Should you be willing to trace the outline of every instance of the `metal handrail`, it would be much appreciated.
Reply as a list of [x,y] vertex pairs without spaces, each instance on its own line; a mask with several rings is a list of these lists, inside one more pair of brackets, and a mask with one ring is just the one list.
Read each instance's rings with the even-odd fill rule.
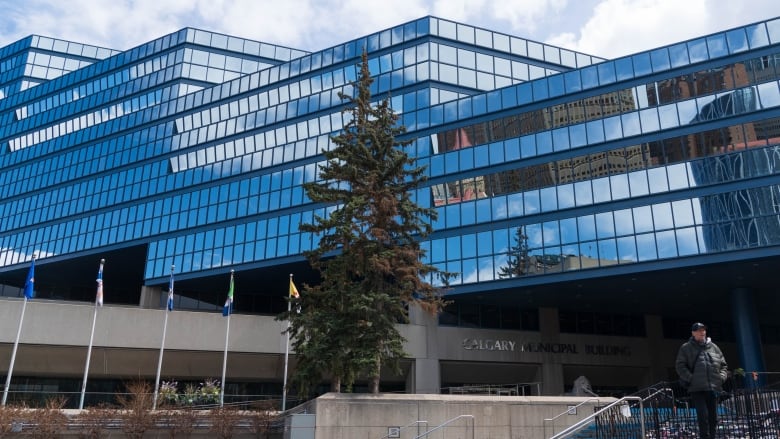
[[551,422],[560,417],[566,414],[569,414],[572,409],[576,409],[585,404],[589,402],[596,401],[600,401],[600,398],[590,398],[572,407],[570,407],[565,411],[551,418],[546,418],[542,421],[544,422],[543,427],[543,433],[546,438],[547,434],[546,431],[547,427],[547,422]]
[[475,437],[474,428],[474,415],[460,415],[447,421],[434,428],[427,431],[421,435],[415,437],[414,439],[419,439],[427,436],[431,433],[446,426],[447,425],[461,418],[470,418],[472,423],[472,439]]
[[[644,397],[643,400],[646,401],[659,394],[664,393],[669,393],[667,395],[672,402],[677,405],[683,406],[688,409],[690,405],[689,402],[684,399],[679,399],[675,394],[675,390],[671,387],[663,387],[659,388],[655,386],[651,386],[642,390],[648,392],[648,396]],[[668,382],[661,382],[658,384],[668,385]],[[631,396],[639,396],[638,392]]]
[[673,389],[666,387],[668,388],[662,388],[657,390],[653,393],[648,395],[647,397],[643,398],[643,400],[647,400],[655,396],[656,395],[663,393],[667,393],[669,394],[671,399],[674,400],[674,394]]
[[645,436],[644,409],[643,411],[643,398],[636,396],[626,396],[610,404],[598,411],[576,423],[550,438],[551,439],[562,439],[580,430],[592,422],[595,418],[617,405],[625,403],[630,400],[639,402],[640,409],[639,411],[640,415],[641,435],[640,437],[644,438]]
[[[399,432],[409,427],[415,426],[419,424],[425,424],[427,428],[428,421],[422,421],[418,420],[406,425],[399,428]],[[379,439],[386,439],[390,437],[390,433],[389,432],[388,434]]]

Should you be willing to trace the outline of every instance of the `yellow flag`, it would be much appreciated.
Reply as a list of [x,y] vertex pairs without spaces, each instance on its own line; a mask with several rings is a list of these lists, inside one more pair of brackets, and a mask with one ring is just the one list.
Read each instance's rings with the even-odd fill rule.
[[290,297],[299,298],[300,296],[298,291],[296,287],[291,278],[290,280],[289,291],[289,295]]

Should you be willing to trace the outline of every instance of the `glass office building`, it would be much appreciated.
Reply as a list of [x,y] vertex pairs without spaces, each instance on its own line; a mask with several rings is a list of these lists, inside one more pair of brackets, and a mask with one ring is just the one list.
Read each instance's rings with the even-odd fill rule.
[[[774,276],[780,255],[780,71],[780,19],[774,19],[611,60],[433,17],[426,17],[314,53],[188,28],[123,52],[33,35],[0,49],[0,289],[4,306],[0,372],[5,370],[18,319],[18,301],[30,263],[36,255],[36,297],[29,310],[40,334],[21,339],[19,389],[50,381],[60,388],[80,375],[86,342],[80,328],[69,327],[93,302],[98,261],[105,257],[105,301],[104,340],[96,341],[107,361],[97,375],[104,380],[154,375],[159,333],[142,322],[158,322],[172,272],[176,280],[175,309],[183,329],[172,334],[176,351],[166,375],[196,379],[214,371],[196,366],[221,353],[221,345],[198,332],[222,328],[216,315],[224,300],[230,270],[236,270],[236,313],[243,319],[237,330],[247,338],[231,349],[239,366],[228,370],[228,382],[278,389],[282,380],[278,364],[285,342],[272,316],[283,310],[290,272],[299,284],[318,281],[302,255],[317,243],[299,228],[327,210],[307,199],[301,184],[316,180],[322,152],[345,123],[339,92],[351,93],[361,52],[367,50],[375,98],[388,98],[408,131],[408,151],[427,172],[430,180],[414,194],[418,203],[439,210],[433,234],[423,243],[429,263],[459,275],[447,293],[452,302],[435,322],[414,312],[406,331],[409,356],[402,377],[387,377],[388,388],[428,393],[469,384],[538,383],[534,391],[547,394],[566,393],[575,377],[588,376],[597,391],[627,391],[673,377],[673,357],[694,321],[705,321],[733,366],[757,371],[780,370],[780,327],[775,318],[780,302]],[[54,352],[65,356],[58,369],[32,360]],[[108,364],[130,356],[138,363],[126,369]]]

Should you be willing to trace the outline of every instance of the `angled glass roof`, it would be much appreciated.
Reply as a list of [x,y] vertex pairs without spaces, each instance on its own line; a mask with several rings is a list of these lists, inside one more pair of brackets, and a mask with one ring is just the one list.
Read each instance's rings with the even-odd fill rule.
[[[582,91],[673,69],[772,45],[780,44],[780,17],[720,32],[610,60],[605,60],[596,64],[525,82],[485,93],[491,105],[483,110],[488,113],[545,100],[566,94]],[[475,99],[484,99],[482,94],[463,98],[451,105],[471,107],[470,102]]]
[[219,49],[242,53],[253,56],[257,56],[283,62],[309,54],[310,52],[283,46],[222,34],[194,28],[184,28],[186,42],[188,42]]
[[67,73],[79,69],[96,61],[102,60],[120,52],[115,50],[58,39],[35,35],[31,35],[7,46],[0,48],[0,99],[16,93]]

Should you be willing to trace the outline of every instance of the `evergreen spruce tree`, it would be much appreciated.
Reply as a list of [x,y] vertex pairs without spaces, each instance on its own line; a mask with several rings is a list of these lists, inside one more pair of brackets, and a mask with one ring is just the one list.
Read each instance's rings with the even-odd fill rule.
[[508,259],[506,265],[500,267],[498,274],[500,278],[507,278],[521,276],[525,275],[528,271],[528,262],[529,264],[527,237],[524,233],[522,226],[516,229],[515,241],[515,245],[511,247],[508,253]]
[[331,391],[339,392],[343,385],[348,392],[357,378],[367,377],[371,393],[379,393],[380,369],[385,368],[400,374],[398,362],[403,356],[403,338],[394,325],[408,321],[408,307],[415,304],[432,313],[439,313],[443,305],[441,289],[433,284],[445,285],[450,275],[422,262],[424,254],[418,240],[431,232],[430,220],[437,218],[435,209],[418,206],[412,198],[413,191],[425,180],[424,168],[414,167],[414,160],[403,150],[410,142],[397,141],[396,137],[406,132],[386,99],[372,106],[370,87],[373,81],[370,75],[367,55],[364,51],[357,80],[352,86],[356,95],[338,94],[349,105],[342,111],[352,117],[340,133],[332,138],[334,147],[323,153],[326,160],[319,168],[319,180],[305,185],[307,196],[314,202],[329,206],[309,224],[301,224],[301,230],[312,233],[319,245],[306,254],[313,268],[319,271],[322,282],[317,286],[305,285],[297,304],[300,308],[282,316],[291,320],[290,333],[297,362],[291,381],[305,397],[320,380],[323,374],[331,377]]

